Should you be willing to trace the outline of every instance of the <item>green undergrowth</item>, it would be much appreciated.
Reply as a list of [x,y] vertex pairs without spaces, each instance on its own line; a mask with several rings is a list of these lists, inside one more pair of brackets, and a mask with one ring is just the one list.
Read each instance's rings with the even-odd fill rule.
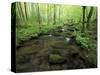
[[81,47],[89,49],[94,49],[92,50],[96,49],[96,40],[91,39],[91,38],[86,36],[85,33],[80,33],[82,32],[75,31],[74,33],[73,31],[73,36],[75,36],[76,42],[81,45]]
[[[16,40],[16,44],[17,46],[21,43],[30,39],[31,38],[38,37],[40,33],[44,34],[49,32],[47,31],[49,31],[58,27],[58,26],[62,26],[60,25],[43,25],[35,24],[37,25],[32,25],[20,26],[16,28],[16,38],[17,36]],[[41,30],[40,27],[39,26],[41,26]]]

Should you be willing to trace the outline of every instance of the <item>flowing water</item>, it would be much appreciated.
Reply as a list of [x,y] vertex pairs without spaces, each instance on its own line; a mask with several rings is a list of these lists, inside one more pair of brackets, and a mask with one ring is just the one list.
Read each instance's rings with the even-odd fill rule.
[[68,33],[63,32],[59,32],[59,36],[58,34],[56,35],[51,35],[53,34],[47,35],[42,35],[35,39],[30,39],[32,40],[27,41],[20,45],[20,47],[16,48],[16,68],[17,72],[23,72],[40,71],[57,70],[75,69],[92,68],[96,68],[96,54],[94,54],[94,51],[90,51],[83,49],[78,45],[77,45],[76,41],[72,38],[64,35]]

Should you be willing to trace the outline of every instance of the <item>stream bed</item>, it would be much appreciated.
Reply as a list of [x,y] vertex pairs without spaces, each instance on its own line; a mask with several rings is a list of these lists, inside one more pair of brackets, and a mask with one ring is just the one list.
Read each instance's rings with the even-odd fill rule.
[[39,71],[43,71],[60,70],[77,69],[94,68],[95,68],[98,66],[96,65],[97,61],[96,56],[96,52],[95,50],[89,51],[86,49],[81,48],[81,46],[77,44],[75,40],[73,38],[66,36],[63,35],[68,33],[64,32],[61,32],[61,33],[58,34],[60,35],[51,35],[53,34],[43,35],[39,36],[38,38],[29,40],[21,44],[20,47],[16,48],[16,71],[19,72],[26,72]]

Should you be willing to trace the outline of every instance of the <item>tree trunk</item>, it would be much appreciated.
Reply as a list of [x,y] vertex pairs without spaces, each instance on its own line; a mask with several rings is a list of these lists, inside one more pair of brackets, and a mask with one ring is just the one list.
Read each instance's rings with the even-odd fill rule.
[[89,23],[93,13],[93,7],[91,7],[90,11],[87,17],[87,29],[89,27]]
[[23,20],[24,21],[25,21],[25,17],[23,11],[21,4],[22,3],[18,3],[20,12],[22,16]]
[[37,4],[37,8],[38,14],[38,19],[39,25],[41,23],[40,19],[40,15],[39,4]]
[[50,7],[48,3],[47,5],[47,24],[49,24],[49,7]]
[[59,7],[59,24],[60,22],[60,5]]
[[56,5],[54,3],[54,23],[53,23],[55,26],[56,22]]
[[39,29],[41,33],[41,24],[40,26],[41,22],[40,15],[40,11],[39,4],[37,4],[37,7],[38,15],[37,15],[38,17]]
[[85,30],[85,12],[86,6],[82,6],[83,10],[83,16],[82,27],[82,31],[80,32],[84,32]]
[[27,7],[25,2],[24,2],[25,14],[26,20],[28,20],[27,13]]
[[18,10],[18,16],[22,21],[23,19],[23,18],[21,14],[20,8],[18,4],[19,3],[16,3],[16,7]]

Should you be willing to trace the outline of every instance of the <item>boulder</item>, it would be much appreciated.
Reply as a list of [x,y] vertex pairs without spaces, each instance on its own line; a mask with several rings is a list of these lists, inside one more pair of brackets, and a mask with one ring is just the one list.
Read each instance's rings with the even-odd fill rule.
[[50,54],[49,57],[49,63],[52,64],[61,64],[65,62],[65,58],[64,57],[57,54]]

